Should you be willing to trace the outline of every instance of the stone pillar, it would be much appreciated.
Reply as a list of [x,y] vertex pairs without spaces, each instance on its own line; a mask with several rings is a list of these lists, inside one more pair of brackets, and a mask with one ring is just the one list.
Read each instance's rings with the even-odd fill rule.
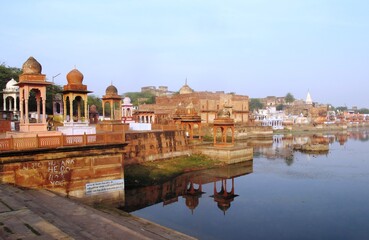
[[81,119],[81,101],[79,101],[81,100],[77,101],[77,121]]
[[88,105],[88,99],[87,94],[84,100],[84,117],[86,122],[88,122],[89,116],[89,109],[87,103]]
[[70,107],[70,115],[69,122],[73,122],[73,97],[71,101],[71,97],[69,97]]
[[42,118],[42,123],[46,124],[46,96],[42,98],[42,115],[43,113]]
[[63,96],[63,106],[64,110],[63,113],[63,117],[64,119],[62,120],[66,121],[67,119],[66,117],[67,111],[66,97],[67,99],[66,95],[65,97]]

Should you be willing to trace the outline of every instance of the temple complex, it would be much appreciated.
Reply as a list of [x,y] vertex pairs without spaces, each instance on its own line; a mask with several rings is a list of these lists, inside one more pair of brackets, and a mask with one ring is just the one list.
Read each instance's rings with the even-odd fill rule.
[[176,94],[156,97],[156,104],[150,104],[140,105],[138,110],[135,114],[137,119],[148,119],[150,123],[165,124],[171,123],[179,105],[186,106],[192,104],[194,109],[198,114],[201,119],[202,123],[213,123],[214,120],[219,110],[223,108],[224,105],[231,106],[230,110],[235,123],[248,123],[249,113],[249,97],[247,96],[221,92],[195,92],[187,83],[179,90],[179,94]]

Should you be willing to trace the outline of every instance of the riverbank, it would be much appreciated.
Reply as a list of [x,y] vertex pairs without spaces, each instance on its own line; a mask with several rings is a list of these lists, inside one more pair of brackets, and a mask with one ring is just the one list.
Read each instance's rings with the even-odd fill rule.
[[0,184],[0,239],[31,239],[35,238],[50,239],[183,239],[185,240],[194,238],[151,222],[120,211],[104,211],[98,210],[68,198],[63,197],[46,190],[34,190],[17,188],[10,185]]
[[146,162],[139,164],[129,165],[125,166],[125,180],[126,178],[125,186],[129,188],[132,187],[144,186],[161,183],[179,175],[187,172],[200,170],[218,167],[225,164],[204,155],[197,154],[193,154],[193,155],[178,157],[171,159],[166,159],[158,161],[152,162]]

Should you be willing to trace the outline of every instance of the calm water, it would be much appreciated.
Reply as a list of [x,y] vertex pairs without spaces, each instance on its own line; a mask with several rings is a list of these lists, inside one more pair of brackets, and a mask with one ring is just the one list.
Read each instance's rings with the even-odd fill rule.
[[[126,208],[134,215],[148,219],[168,227],[202,239],[369,239],[369,143],[367,130],[335,135],[326,135],[321,138],[330,141],[330,149],[328,154],[314,155],[291,151],[287,146],[293,143],[306,141],[310,138],[303,136],[276,136],[274,142],[255,144],[254,161],[229,169],[185,175],[159,186],[153,186],[142,189],[126,190]],[[222,183],[226,188],[221,191]]]

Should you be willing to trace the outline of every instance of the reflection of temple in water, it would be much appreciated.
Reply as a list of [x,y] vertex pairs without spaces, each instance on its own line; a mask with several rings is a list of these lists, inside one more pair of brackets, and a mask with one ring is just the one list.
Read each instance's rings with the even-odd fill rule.
[[[212,196],[220,209],[224,212],[231,206],[230,204],[237,195],[235,193],[234,179],[253,172],[253,161],[248,161],[246,162],[229,165],[223,167],[188,173],[179,176],[172,180],[159,185],[130,189],[126,189],[125,194],[125,205],[122,209],[128,212],[132,212],[162,202],[164,206],[178,201],[178,197],[181,196],[185,199],[185,204],[191,211],[192,214],[200,203],[200,199],[206,194],[203,190],[205,185],[210,183],[214,184]],[[229,182],[232,184],[229,190],[227,185]],[[216,188],[220,181],[220,188]]]
[[191,210],[192,214],[194,210],[199,204],[199,200],[202,196],[204,193],[202,190],[202,184],[199,184],[197,185],[190,181],[183,196],[186,200],[185,202],[186,206]]
[[229,192],[227,189],[227,179],[224,179],[220,180],[221,184],[221,188],[219,192],[217,189],[216,182],[214,182],[214,190],[213,188],[214,193],[215,194],[210,197],[213,197],[215,202],[217,202],[217,205],[220,210],[223,211],[223,212],[225,216],[225,212],[231,207],[231,203],[234,199],[234,198],[238,196],[239,195],[234,194],[234,178],[231,178],[232,186],[231,184],[231,189]]

